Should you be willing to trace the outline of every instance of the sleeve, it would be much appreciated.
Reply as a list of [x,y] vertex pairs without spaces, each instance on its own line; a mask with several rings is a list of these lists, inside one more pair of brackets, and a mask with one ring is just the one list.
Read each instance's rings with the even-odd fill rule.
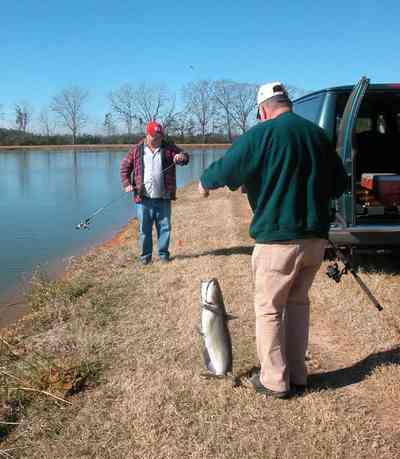
[[258,167],[258,150],[253,146],[252,135],[252,130],[249,130],[235,141],[233,145],[228,149],[222,158],[212,163],[203,173],[200,178],[202,185],[208,189],[214,189],[226,186],[231,190],[235,190],[249,181],[256,171]]
[[131,184],[134,185],[134,183],[131,183],[131,176],[133,169],[134,157],[133,152],[133,148],[131,148],[131,149],[125,157],[121,160],[120,167],[120,177],[123,188]]

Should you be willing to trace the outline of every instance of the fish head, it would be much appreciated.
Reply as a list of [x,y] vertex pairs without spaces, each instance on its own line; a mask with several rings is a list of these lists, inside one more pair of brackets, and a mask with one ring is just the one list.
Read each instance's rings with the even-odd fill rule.
[[211,310],[215,310],[215,312],[221,314],[226,315],[226,311],[225,307],[222,292],[218,281],[215,277],[213,279],[201,281],[201,306],[209,308]]

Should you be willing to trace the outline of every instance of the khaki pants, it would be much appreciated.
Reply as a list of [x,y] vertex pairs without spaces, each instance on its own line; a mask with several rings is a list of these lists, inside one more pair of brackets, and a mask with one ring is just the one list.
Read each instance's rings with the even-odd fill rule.
[[305,364],[305,355],[308,343],[309,323],[309,289],[322,262],[327,241],[323,239],[304,239],[278,243],[256,244],[252,257],[252,267],[255,292],[256,338],[258,356],[261,366],[260,380],[265,387],[275,391],[288,391],[291,383],[305,385],[307,380],[307,372]]

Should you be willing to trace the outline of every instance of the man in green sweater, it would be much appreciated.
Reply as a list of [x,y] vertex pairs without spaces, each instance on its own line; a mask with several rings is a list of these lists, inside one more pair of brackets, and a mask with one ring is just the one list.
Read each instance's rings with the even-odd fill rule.
[[256,392],[279,398],[286,398],[294,391],[303,391],[307,383],[307,372],[305,364],[305,355],[308,343],[309,323],[309,289],[322,262],[330,224],[330,200],[339,197],[346,189],[347,178],[342,162],[322,129],[292,112],[292,104],[282,83],[275,82],[262,85],[257,93],[258,119],[262,121],[237,139],[222,158],[209,166],[200,177],[199,192],[206,197],[211,189],[227,186],[233,191],[244,184],[253,214],[249,232],[256,242],[252,257],[252,268],[255,292],[256,340],[261,369],[252,379]]

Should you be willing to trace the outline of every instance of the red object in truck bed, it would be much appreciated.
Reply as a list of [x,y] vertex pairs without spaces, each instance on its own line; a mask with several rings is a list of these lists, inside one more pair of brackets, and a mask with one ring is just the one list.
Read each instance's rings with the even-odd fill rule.
[[361,186],[373,192],[383,205],[390,207],[400,205],[400,175],[385,173],[380,174],[378,173],[363,173],[361,179]]

